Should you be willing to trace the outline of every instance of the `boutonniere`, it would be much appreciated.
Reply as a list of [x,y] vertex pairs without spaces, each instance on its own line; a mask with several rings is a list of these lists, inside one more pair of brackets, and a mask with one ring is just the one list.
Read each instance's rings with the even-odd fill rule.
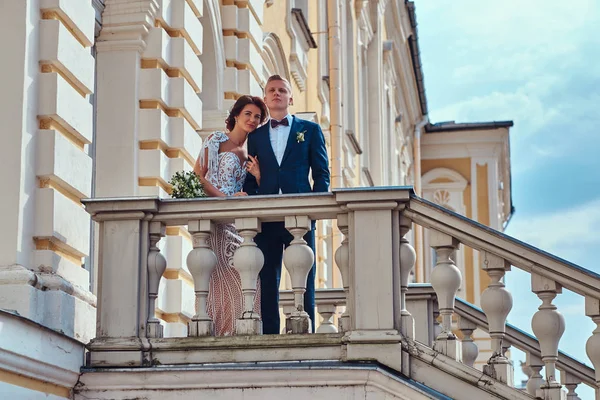
[[298,132],[296,136],[297,143],[304,142],[305,138],[304,135],[305,137],[306,130],[304,131]]

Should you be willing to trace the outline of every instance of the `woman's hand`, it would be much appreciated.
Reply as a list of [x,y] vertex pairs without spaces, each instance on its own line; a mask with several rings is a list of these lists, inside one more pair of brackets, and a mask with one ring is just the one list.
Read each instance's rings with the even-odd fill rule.
[[205,179],[208,170],[207,166],[201,165],[198,171],[197,175],[198,175],[200,179]]
[[247,196],[249,195],[245,192],[241,191],[236,193],[232,196],[236,197]]
[[257,181],[260,181],[260,165],[258,161],[257,157],[253,157],[252,155],[248,155],[250,161],[247,162],[246,167],[247,171],[255,177]]

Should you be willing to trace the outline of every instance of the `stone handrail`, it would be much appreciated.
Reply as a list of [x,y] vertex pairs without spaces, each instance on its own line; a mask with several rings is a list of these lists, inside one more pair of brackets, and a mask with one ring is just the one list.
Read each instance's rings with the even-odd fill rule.
[[[458,313],[456,295],[462,280],[461,274],[454,261],[454,255],[460,243],[480,252],[482,270],[488,274],[491,282],[481,295],[481,305],[492,341],[492,355],[484,369],[485,373],[512,386],[512,366],[504,354],[506,347],[503,343],[511,341],[506,330],[506,319],[512,307],[512,296],[505,287],[503,280],[505,274],[514,266],[531,274],[532,290],[542,302],[532,319],[532,328],[541,350],[539,355],[527,352],[527,366],[533,371],[527,385],[527,393],[548,400],[562,399],[562,383],[569,391],[568,398],[576,398],[575,388],[586,378],[585,382],[595,388],[596,400],[600,400],[600,310],[600,275],[568,262],[421,198],[413,194],[401,216],[429,229],[430,244],[436,253],[436,262],[431,274],[431,283],[436,295],[441,322],[441,330],[436,336],[433,349],[471,366],[479,351],[470,336],[478,325],[467,318],[459,318],[459,328],[465,336],[460,345],[452,330],[452,316]],[[565,288],[585,297],[585,315],[590,317],[597,326],[586,342],[586,353],[595,367],[595,383],[590,382],[587,376],[581,377],[567,372],[559,383],[555,367],[560,366],[558,346],[565,329],[565,320],[553,301]],[[544,366],[545,379],[539,373]]]
[[[508,343],[518,349],[526,353],[541,359],[541,351],[539,341],[532,335],[525,332],[509,323],[506,323],[506,334],[505,338]],[[579,379],[584,383],[595,388],[595,374],[593,369],[587,365],[575,359],[559,350],[558,355],[557,368]],[[473,305],[462,299],[456,298],[456,313],[461,320],[466,320],[476,325],[476,327],[486,332],[489,332],[487,319],[483,310]],[[407,300],[411,300],[414,297],[428,295],[435,301],[435,292],[432,286],[428,284],[410,285],[407,295]]]
[[403,214],[419,225],[447,234],[455,238],[465,245],[477,250],[491,252],[503,258],[512,265],[525,271],[547,277],[559,283],[562,287],[584,296],[600,297],[600,275],[596,273],[569,262],[493,229],[462,216],[436,204],[413,195]]
[[[584,383],[592,387],[596,386],[594,369],[559,350],[558,355],[557,368],[568,373],[579,379]],[[509,344],[526,353],[531,354],[540,359],[542,356],[539,342],[534,336],[523,331],[511,324],[506,323],[506,339]],[[457,312],[458,316],[476,324],[477,327],[487,332],[488,328],[487,320],[482,310],[461,299],[457,299]]]
[[[400,246],[400,213],[413,190],[408,187],[390,187],[386,188],[344,189],[328,193],[317,193],[223,198],[163,199],[148,197],[87,199],[82,202],[94,220],[99,223],[98,304],[97,336],[90,345],[92,365],[144,365],[149,362],[145,342],[163,338],[163,328],[155,313],[159,282],[166,268],[166,261],[158,245],[166,233],[166,227],[186,225],[194,243],[186,262],[194,283],[196,313],[188,324],[188,337],[214,336],[214,324],[206,310],[210,276],[218,260],[207,242],[218,224],[233,222],[243,241],[233,256],[233,264],[240,274],[244,303],[244,312],[235,322],[236,335],[256,335],[262,332],[261,317],[252,310],[258,274],[263,264],[263,256],[253,239],[261,230],[261,223],[281,221],[294,238],[284,253],[285,266],[292,279],[293,303],[286,322],[286,333],[305,333],[310,331],[310,319],[302,307],[307,273],[313,263],[314,255],[303,239],[313,220],[334,219],[345,238],[336,252],[336,260],[344,279],[344,295],[348,311],[342,319],[345,324],[343,331],[367,331],[371,342],[394,340],[400,344],[400,310],[394,307],[400,296],[400,286],[395,278],[400,274],[396,256]],[[370,263],[373,276],[360,266]],[[139,338],[126,346],[124,338]],[[329,306],[325,306],[319,312],[325,315]],[[361,248],[354,248],[353,243],[361,243]]]
[[[558,355],[557,368],[579,379],[588,386],[595,387],[595,374],[593,368],[573,358],[567,354],[559,350]],[[510,323],[506,323],[506,341],[517,349],[541,359],[541,353],[539,341],[532,335],[523,331]],[[457,297],[456,313],[460,318],[472,322],[481,330],[488,332],[488,323],[484,312],[479,308]],[[328,306],[338,307],[345,306],[345,297],[343,289],[339,288],[317,289],[315,299],[317,307]],[[435,292],[431,284],[410,284],[407,293],[407,301],[425,296],[435,301]],[[294,306],[292,290],[281,290],[280,295],[280,307]],[[425,344],[430,345],[429,340]]]

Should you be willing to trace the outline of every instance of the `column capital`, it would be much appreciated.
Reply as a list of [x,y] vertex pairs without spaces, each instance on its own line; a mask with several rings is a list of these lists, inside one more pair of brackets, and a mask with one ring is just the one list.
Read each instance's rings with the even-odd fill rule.
[[154,21],[159,9],[159,5],[157,0],[138,0],[134,2],[124,2],[121,0],[106,0],[103,15],[103,24],[97,42],[97,48],[98,52],[118,51],[134,51],[143,52],[146,47],[145,39],[149,31],[154,26]]

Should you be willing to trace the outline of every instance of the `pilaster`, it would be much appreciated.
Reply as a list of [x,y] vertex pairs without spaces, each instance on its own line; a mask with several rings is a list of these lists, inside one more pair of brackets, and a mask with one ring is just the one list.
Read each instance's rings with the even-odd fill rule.
[[[89,255],[90,221],[81,204],[81,199],[91,196],[92,161],[88,151],[93,139],[93,120],[90,99],[94,86],[94,62],[90,49],[94,39],[95,12],[91,2],[74,2],[62,0],[40,0],[28,2],[11,2],[9,9],[3,8],[0,32],[4,37],[11,37],[10,46],[3,49],[3,72],[12,78],[6,79],[3,98],[8,102],[0,107],[0,115],[7,133],[0,150],[5,167],[0,179],[4,183],[6,196],[1,213],[4,233],[0,241],[0,279],[1,289],[0,308],[15,309],[23,316],[84,342],[93,336],[95,298],[89,291],[89,273],[84,268],[84,258]],[[29,277],[25,280],[17,278],[24,274]]]

